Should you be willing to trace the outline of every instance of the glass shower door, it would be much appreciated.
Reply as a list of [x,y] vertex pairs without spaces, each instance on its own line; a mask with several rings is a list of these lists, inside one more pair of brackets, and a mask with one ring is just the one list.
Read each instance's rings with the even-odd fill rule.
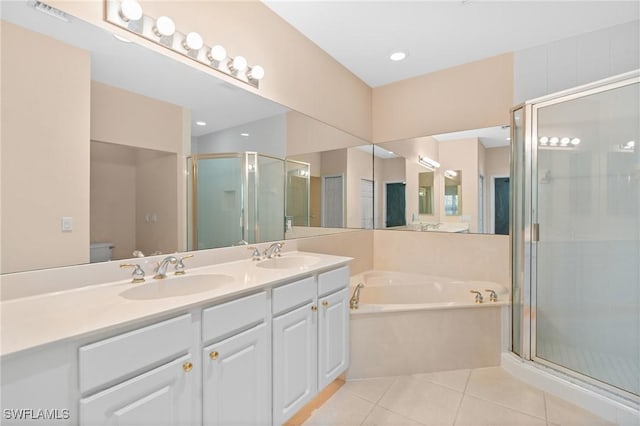
[[578,94],[569,95],[534,105],[532,143],[536,145],[533,162],[533,212],[535,251],[533,259],[533,274],[532,356],[535,360],[590,377],[594,384],[620,389],[633,395],[640,396],[640,153],[637,144],[640,140],[640,89],[637,80],[633,82],[620,82]]

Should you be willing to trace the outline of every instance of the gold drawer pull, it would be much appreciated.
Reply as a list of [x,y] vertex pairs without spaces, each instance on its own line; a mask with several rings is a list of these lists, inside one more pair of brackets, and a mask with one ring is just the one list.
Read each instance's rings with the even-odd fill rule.
[[311,308],[312,311],[315,312],[316,312],[318,308],[316,307],[318,306],[312,305]]
[[182,366],[184,371],[186,372],[190,372],[192,370],[193,366],[194,365],[190,362],[184,362]]
[[329,302],[326,300],[322,302],[323,307],[328,308],[329,306]]
[[218,359],[219,355],[220,354],[216,351],[212,351],[211,353],[210,351],[209,357],[210,355],[210,359],[214,360]]

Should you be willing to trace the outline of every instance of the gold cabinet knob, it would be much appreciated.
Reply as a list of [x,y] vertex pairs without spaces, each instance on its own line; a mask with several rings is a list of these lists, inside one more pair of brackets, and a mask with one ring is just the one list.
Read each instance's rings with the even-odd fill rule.
[[194,365],[190,362],[184,362],[182,366],[184,371],[186,372],[190,372],[192,370],[193,366]]
[[311,308],[312,311],[315,312],[316,312],[318,308],[316,307],[318,306],[312,305]]
[[211,353],[210,351],[209,357],[210,355],[210,359],[214,360],[218,359],[219,355],[220,354],[216,351],[212,351]]
[[326,308],[328,308],[329,304],[330,303],[326,300],[322,302],[322,306]]

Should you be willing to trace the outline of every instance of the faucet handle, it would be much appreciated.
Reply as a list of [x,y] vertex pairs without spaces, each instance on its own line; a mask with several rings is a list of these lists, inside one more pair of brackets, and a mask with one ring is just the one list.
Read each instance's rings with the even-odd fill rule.
[[254,246],[246,248],[249,250],[252,250],[252,260],[254,261],[258,261],[262,259],[262,256],[260,252],[257,247],[252,247]]
[[475,303],[483,303],[483,297],[480,291],[474,290],[470,290],[470,293],[474,293],[475,295]]
[[498,301],[498,297],[496,292],[492,289],[486,289],[483,291],[488,292],[489,292],[490,302],[496,302]]
[[186,273],[185,270],[185,266],[183,262],[186,259],[194,257],[193,253],[192,255],[187,255],[182,257],[177,260],[175,267],[175,275],[183,275]]
[[140,283],[145,282],[145,273],[141,266],[138,264],[120,264],[120,268],[134,268],[134,269],[131,275],[132,275],[132,283]]

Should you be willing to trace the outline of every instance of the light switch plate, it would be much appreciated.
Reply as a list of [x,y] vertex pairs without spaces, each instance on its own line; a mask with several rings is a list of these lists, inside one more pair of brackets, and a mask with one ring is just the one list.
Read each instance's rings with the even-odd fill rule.
[[64,232],[71,232],[73,229],[73,218],[71,217],[62,217],[61,220],[61,230]]

